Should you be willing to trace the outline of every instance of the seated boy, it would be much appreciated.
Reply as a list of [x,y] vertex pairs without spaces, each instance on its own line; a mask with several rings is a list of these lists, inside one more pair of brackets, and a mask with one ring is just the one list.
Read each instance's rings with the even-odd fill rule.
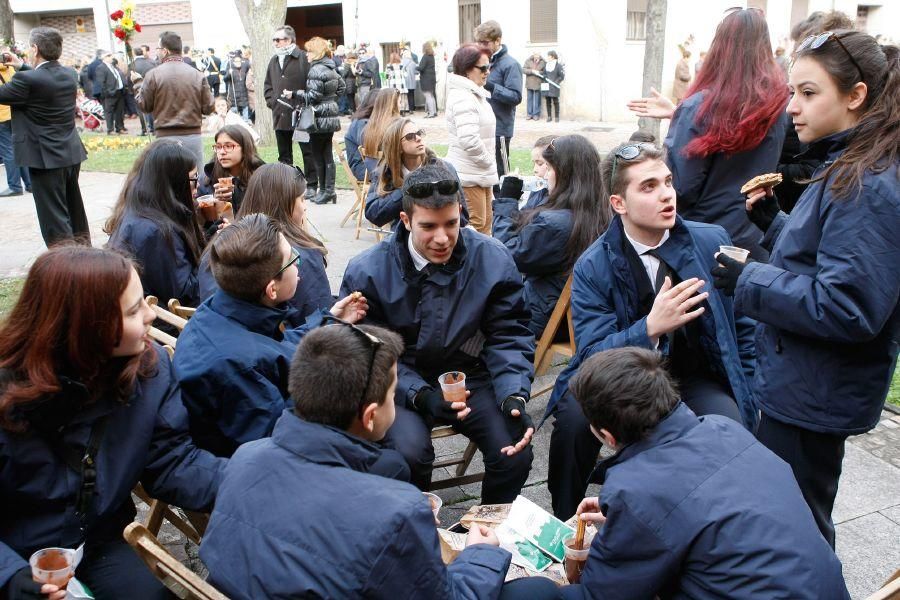
[[[406,459],[412,471],[412,482],[424,490],[430,484],[435,456],[429,433],[434,423],[451,424],[477,444],[484,456],[485,473],[481,501],[486,504],[512,502],[526,481],[532,460],[531,439],[534,427],[525,410],[533,375],[534,337],[526,326],[529,316],[524,304],[522,278],[507,249],[499,241],[460,226],[459,184],[453,174],[440,163],[429,163],[410,173],[404,181],[401,222],[393,236],[351,260],[345,272],[341,293],[360,290],[368,301],[367,318],[402,334],[406,349],[399,366],[399,382],[395,398],[397,418],[387,437]],[[437,379],[448,370],[466,373],[466,388],[472,393],[467,402],[445,402]]]
[[710,273],[720,246],[732,244],[726,232],[719,226],[685,221],[676,215],[676,195],[663,150],[651,143],[626,143],[615,148],[601,164],[601,175],[615,216],[604,234],[581,255],[574,268],[571,300],[577,355],[558,379],[546,413],[556,415],[551,437],[549,479],[554,511],[559,518],[566,519],[573,514],[586,489],[587,479],[595,464],[601,446],[590,431],[581,411],[566,393],[569,378],[583,361],[596,352],[629,345],[658,350],[667,356],[667,368],[677,382],[685,403],[698,415],[713,414],[725,415],[754,430],[758,414],[748,382],[754,368],[753,322],[747,318],[735,319],[731,297],[713,288]]
[[[323,312],[313,313],[303,327],[288,330],[283,324],[292,310],[286,302],[293,297],[298,281],[297,255],[273,221],[261,214],[251,214],[221,230],[209,248],[209,262],[220,289],[199,307],[178,339],[174,365],[190,420],[191,433],[198,446],[221,456],[230,456],[240,444],[268,436],[289,401],[287,385],[290,360],[302,336],[321,322]],[[359,320],[366,312],[366,299],[347,296],[332,307],[331,314],[352,321]],[[394,462],[383,475],[403,477],[403,460],[394,453]],[[385,459],[390,461],[392,453],[388,452]]]
[[621,348],[599,352],[586,360],[571,381],[570,390],[582,408],[593,433],[617,453],[599,465],[592,479],[603,486],[599,498],[586,498],[577,509],[582,518],[599,526],[578,584],[563,588],[564,598],[783,598],[819,600],[849,598],[838,559],[820,533],[789,466],[732,419],[714,415],[699,418],[680,400],[673,381],[657,351],[638,348]]
[[229,462],[200,551],[212,584],[231,598],[444,598],[557,597],[554,583],[523,580],[501,588],[511,558],[489,528],[472,527],[464,550],[448,568],[442,563],[435,521],[428,499],[411,485],[373,476],[370,471],[379,449],[371,442],[380,440],[394,420],[394,391],[397,385],[397,360],[404,347],[400,336],[381,328],[339,322],[313,330],[303,338],[292,361],[289,387],[295,406],[281,414],[271,438],[242,445]]

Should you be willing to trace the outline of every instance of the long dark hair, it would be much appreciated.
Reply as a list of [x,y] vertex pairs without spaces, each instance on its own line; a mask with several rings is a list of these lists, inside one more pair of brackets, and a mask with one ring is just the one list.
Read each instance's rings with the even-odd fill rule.
[[113,250],[62,244],[49,249],[37,258],[30,269],[19,299],[0,329],[0,367],[14,374],[5,389],[0,389],[0,425],[9,431],[23,431],[28,424],[15,416],[15,407],[61,391],[60,373],[76,378],[87,387],[92,400],[105,390],[112,390],[119,401],[128,401],[137,378],[152,375],[156,364],[156,351],[150,344],[140,355],[112,360],[113,349],[120,343],[123,327],[120,299],[130,280],[133,268],[131,261]]
[[[378,93],[368,93],[357,108],[357,110],[352,114],[351,119],[353,121],[361,119],[370,119],[375,103]],[[372,90],[372,92],[377,92],[377,90]]]
[[181,235],[190,253],[189,259],[197,266],[205,241],[196,218],[188,173],[195,167],[195,156],[178,141],[161,139],[150,144],[134,164],[110,217],[103,228],[111,236],[120,224],[126,210],[155,221],[170,248],[174,253],[174,236]]
[[573,214],[573,228],[566,246],[567,269],[571,267],[579,257],[608,227],[611,217],[609,203],[603,201],[600,171],[600,155],[592,143],[583,136],[575,134],[558,137],[551,141],[541,155],[554,171],[556,176],[556,185],[550,193],[547,203],[523,214],[519,224],[520,229],[532,221],[535,216],[545,210],[570,209]]
[[[257,149],[250,133],[247,129],[239,125],[228,125],[221,128],[215,135],[215,142],[218,142],[221,135],[226,135],[241,147],[242,157],[238,177],[242,184],[246,186],[255,170],[265,164],[259,156]],[[220,164],[217,156],[215,154],[211,176],[211,182],[215,182],[220,178],[228,177],[232,174]]]
[[[806,48],[795,53],[795,59],[808,58],[815,60],[830,76],[842,93],[847,94],[859,81],[859,72],[848,55],[852,55],[862,72],[867,91],[860,118],[844,152],[817,179],[831,179],[831,188],[838,197],[848,197],[854,189],[861,190],[864,171],[869,170],[877,173],[896,165],[900,154],[900,50],[895,46],[880,46],[873,37],[858,31],[841,30],[834,32],[847,51],[837,41],[829,40],[817,48]],[[900,167],[896,167],[898,179],[900,177]]]
[[773,58],[767,24],[759,9],[740,9],[726,16],[718,26],[702,68],[687,93],[687,97],[699,92],[705,92],[695,120],[705,131],[690,141],[684,149],[685,155],[704,157],[715,153],[734,154],[757,147],[784,111],[788,100],[788,93],[784,74]]

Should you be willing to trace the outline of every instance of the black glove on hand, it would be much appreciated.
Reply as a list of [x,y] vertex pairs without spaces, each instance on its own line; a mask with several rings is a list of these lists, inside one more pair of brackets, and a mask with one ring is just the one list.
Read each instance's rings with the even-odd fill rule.
[[777,216],[781,209],[774,192],[771,196],[767,195],[755,203],[752,208],[748,213],[749,220],[765,233],[769,228]]
[[443,396],[443,392],[439,389],[427,388],[422,388],[416,396],[414,403],[417,411],[427,420],[433,423],[435,419],[439,419],[452,422],[456,420],[459,412],[451,408],[451,403],[446,401]]
[[[523,438],[526,432],[530,428],[534,429],[534,424],[532,418],[526,413],[526,404],[524,399],[518,396],[508,396],[501,405],[501,412],[507,421],[519,427],[518,439],[513,441],[516,442]],[[516,409],[519,413],[519,416],[514,416],[511,412]]]
[[524,181],[520,178],[515,176],[506,175],[503,180],[503,181],[498,198],[512,198],[517,200],[521,197],[524,185]]
[[7,586],[7,598],[10,600],[46,600],[47,596],[41,593],[42,584],[34,581],[32,578],[31,566],[27,566],[14,573],[10,579]]
[[715,287],[722,290],[726,295],[733,296],[739,278],[743,270],[750,260],[745,263],[740,262],[720,252],[716,258],[719,265],[710,270],[714,280]]

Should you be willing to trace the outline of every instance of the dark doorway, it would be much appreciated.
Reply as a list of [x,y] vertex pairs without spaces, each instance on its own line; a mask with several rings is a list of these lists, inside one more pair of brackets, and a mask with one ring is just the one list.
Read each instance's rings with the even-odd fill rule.
[[286,23],[290,25],[295,29],[298,45],[302,47],[303,43],[313,37],[318,36],[331,41],[335,47],[344,43],[343,13],[341,3],[305,7],[287,8]]

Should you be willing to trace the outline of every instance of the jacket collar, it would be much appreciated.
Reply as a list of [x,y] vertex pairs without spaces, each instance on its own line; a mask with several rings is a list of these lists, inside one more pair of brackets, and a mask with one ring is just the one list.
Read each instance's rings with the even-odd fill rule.
[[849,142],[856,133],[856,128],[852,128],[832,134],[811,142],[804,151],[797,155],[797,158],[802,158],[823,161],[829,161],[833,162],[846,148]]
[[630,459],[647,450],[666,444],[682,437],[690,430],[699,424],[698,418],[683,402],[679,402],[671,412],[653,428],[645,438],[623,447],[613,456],[600,462],[592,473],[590,481],[603,484],[609,469]]
[[468,253],[465,236],[473,233],[465,228],[461,227],[456,245],[448,262],[443,265],[429,264],[421,272],[416,269],[407,246],[410,233],[402,222],[398,222],[394,235],[388,243],[392,244],[392,251],[405,280],[415,280],[421,277],[425,279],[432,278],[438,283],[446,283],[454,273],[461,269]]
[[451,88],[455,88],[468,91],[486,98],[490,97],[489,92],[483,87],[476,84],[466,77],[454,73],[448,74],[448,86]]
[[490,62],[493,64],[501,59],[507,52],[507,48],[505,44],[501,44],[501,48],[495,53],[490,57]]
[[305,460],[316,464],[347,468],[360,472],[368,472],[369,468],[379,459],[380,450],[376,445],[333,427],[304,421],[293,413],[291,409],[286,409],[273,428],[272,439],[275,444]]
[[281,326],[291,315],[292,311],[286,303],[274,308],[255,303],[250,303],[236,298],[219,289],[208,301],[211,310],[227,318],[236,321],[251,331],[280,341],[283,337]]
[[[658,251],[663,260],[678,273],[693,257],[693,253],[689,251],[693,242],[690,232],[685,225],[683,220],[680,216],[676,215],[675,225],[669,230],[670,234],[666,242],[659,246]],[[617,257],[621,256],[624,264],[623,243],[629,243],[625,235],[624,226],[620,215],[615,215],[604,237],[609,252]],[[613,258],[614,263],[618,262]]]

